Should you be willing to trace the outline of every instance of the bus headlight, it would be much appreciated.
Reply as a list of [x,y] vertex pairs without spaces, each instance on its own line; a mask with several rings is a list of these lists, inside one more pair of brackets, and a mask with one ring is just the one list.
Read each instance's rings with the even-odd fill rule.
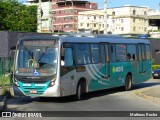
[[51,80],[49,87],[51,87],[55,85],[55,79]]

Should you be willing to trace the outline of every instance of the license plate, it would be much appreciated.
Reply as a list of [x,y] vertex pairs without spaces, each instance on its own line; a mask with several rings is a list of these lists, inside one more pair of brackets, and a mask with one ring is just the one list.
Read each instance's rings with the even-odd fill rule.
[[31,89],[30,94],[36,94],[38,92],[36,90],[32,90]]
[[154,76],[158,76],[158,74],[154,74]]

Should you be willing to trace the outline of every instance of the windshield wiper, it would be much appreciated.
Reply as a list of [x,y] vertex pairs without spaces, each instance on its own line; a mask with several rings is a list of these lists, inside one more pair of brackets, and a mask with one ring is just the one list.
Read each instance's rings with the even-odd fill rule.
[[27,52],[30,57],[33,58],[33,53],[32,55],[26,47],[23,48],[27,51]]
[[47,50],[49,47],[46,47],[45,51],[43,53],[38,60],[38,63],[40,61],[45,54]]

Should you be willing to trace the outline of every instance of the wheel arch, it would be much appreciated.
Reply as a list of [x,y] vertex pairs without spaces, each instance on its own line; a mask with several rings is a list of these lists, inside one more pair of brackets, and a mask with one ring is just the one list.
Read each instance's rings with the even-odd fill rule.
[[132,72],[128,72],[126,76],[126,79],[129,74],[131,77],[131,81],[133,85],[133,79]]
[[88,93],[87,80],[87,79],[83,77],[81,78],[80,78],[77,84],[77,88],[80,83],[82,84],[82,92],[86,93],[87,91]]

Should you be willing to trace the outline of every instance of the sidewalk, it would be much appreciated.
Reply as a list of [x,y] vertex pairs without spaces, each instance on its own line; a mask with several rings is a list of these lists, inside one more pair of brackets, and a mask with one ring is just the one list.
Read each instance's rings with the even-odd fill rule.
[[151,86],[153,87],[139,89],[134,91],[134,94],[138,96],[148,100],[155,103],[160,105],[160,85],[154,85],[156,86]]

